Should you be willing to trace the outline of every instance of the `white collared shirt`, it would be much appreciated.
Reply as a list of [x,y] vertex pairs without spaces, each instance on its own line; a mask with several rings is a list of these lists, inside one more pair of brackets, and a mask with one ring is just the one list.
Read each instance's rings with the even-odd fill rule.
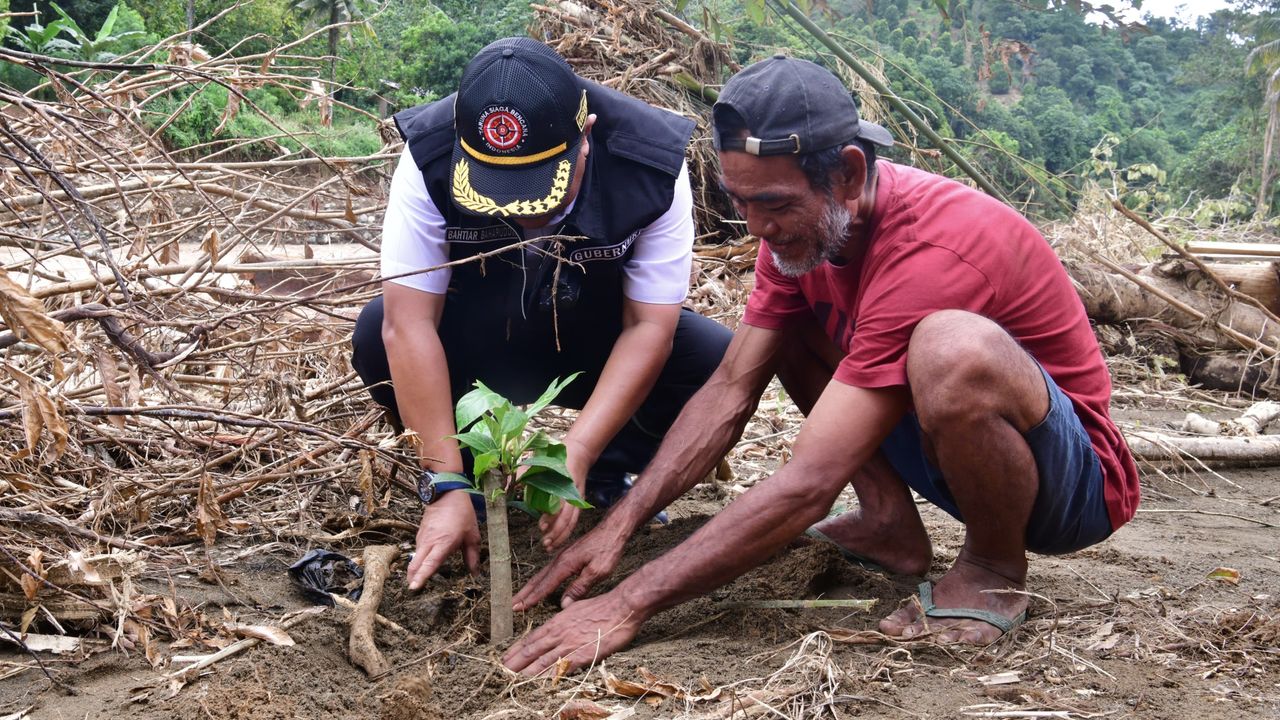
[[[675,186],[672,204],[665,213],[639,233],[634,243],[634,253],[624,265],[623,294],[633,301],[655,304],[681,304],[688,293],[694,233],[692,195],[686,165],[682,167]],[[429,195],[421,172],[406,147],[393,174],[384,221],[381,251],[381,274],[386,278],[441,265],[449,261],[449,244],[446,238],[445,219]],[[449,284],[452,268],[442,268],[389,280],[397,284],[436,294],[445,294]],[[547,225],[543,234],[548,234],[573,207],[572,203]]]

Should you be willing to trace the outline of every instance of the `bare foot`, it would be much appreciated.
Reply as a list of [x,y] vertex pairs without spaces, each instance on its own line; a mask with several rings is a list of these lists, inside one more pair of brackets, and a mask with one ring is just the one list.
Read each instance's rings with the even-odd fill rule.
[[[1015,592],[987,592],[983,591],[1023,590],[1026,566],[1015,580],[985,567],[983,563],[962,551],[955,564],[933,588],[932,597],[935,607],[942,609],[960,608],[986,610],[1012,621],[1028,608],[1028,600],[1025,595]],[[914,597],[910,602],[882,620],[879,625],[881,632],[893,638],[908,639],[930,634],[940,643],[959,643],[975,645],[987,645],[998,639],[1003,633],[1000,628],[981,620],[969,619],[925,617],[920,603]]]
[[918,513],[913,506],[911,515],[894,521],[875,519],[865,515],[859,508],[818,523],[813,527],[850,553],[870,561],[895,574],[923,576],[929,569],[932,558],[931,544]]

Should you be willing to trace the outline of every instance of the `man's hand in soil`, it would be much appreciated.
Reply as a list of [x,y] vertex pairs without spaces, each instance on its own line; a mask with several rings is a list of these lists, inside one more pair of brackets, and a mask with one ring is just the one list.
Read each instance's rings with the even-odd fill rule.
[[449,557],[461,547],[467,567],[473,575],[479,572],[480,546],[480,535],[474,510],[468,493],[454,490],[443,494],[437,502],[425,507],[416,538],[416,550],[408,569],[408,585],[411,590],[419,590]]
[[566,608],[572,603],[584,597],[598,581],[609,576],[620,561],[627,538],[618,538],[609,531],[607,521],[597,526],[576,542],[558,554],[551,563],[543,567],[513,598],[513,606],[516,611],[525,611],[541,601],[567,580],[576,576],[562,595],[561,605]]
[[569,660],[569,671],[585,667],[625,647],[633,640],[649,613],[633,608],[625,601],[621,593],[616,590],[605,595],[576,602],[572,606],[556,615],[553,619],[513,645],[503,657],[503,663],[510,669],[528,676],[534,676],[554,666],[562,658]]

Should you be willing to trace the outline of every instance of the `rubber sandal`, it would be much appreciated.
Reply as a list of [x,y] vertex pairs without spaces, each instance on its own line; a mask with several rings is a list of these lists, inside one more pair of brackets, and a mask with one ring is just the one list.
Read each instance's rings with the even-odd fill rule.
[[871,572],[888,573],[882,566],[864,557],[858,555],[845,548],[823,533],[815,527],[810,527],[805,531],[805,535],[823,543],[829,544],[836,548],[844,559],[851,563]]
[[971,619],[985,622],[1001,630],[1002,635],[1011,631],[1026,621],[1028,614],[1026,609],[1013,619],[1007,618],[991,611],[973,608],[939,608],[934,604],[932,596],[932,582],[924,581],[918,587],[918,591],[920,603],[926,617],[934,618]]

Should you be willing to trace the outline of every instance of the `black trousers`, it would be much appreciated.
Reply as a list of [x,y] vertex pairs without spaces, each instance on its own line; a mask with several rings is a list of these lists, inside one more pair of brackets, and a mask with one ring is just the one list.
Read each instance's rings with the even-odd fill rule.
[[[640,473],[652,458],[660,442],[691,396],[705,383],[719,363],[733,335],[727,328],[690,310],[682,308],[674,338],[672,351],[649,395],[626,424],[608,444],[591,470],[590,482],[609,481],[626,473]],[[562,392],[554,404],[580,410],[594,391],[615,338],[603,333],[598,337],[596,352],[575,353],[573,357],[532,357],[527,353],[513,354],[479,368],[471,359],[465,330],[461,324],[442,322],[439,331],[448,363],[453,404],[479,380],[516,403],[525,404],[537,398],[554,379],[582,370],[582,374]],[[375,401],[389,410],[397,424],[399,415],[382,337],[383,300],[380,296],[362,310],[354,330],[352,363]],[[464,452],[464,460],[469,467],[470,459]]]

